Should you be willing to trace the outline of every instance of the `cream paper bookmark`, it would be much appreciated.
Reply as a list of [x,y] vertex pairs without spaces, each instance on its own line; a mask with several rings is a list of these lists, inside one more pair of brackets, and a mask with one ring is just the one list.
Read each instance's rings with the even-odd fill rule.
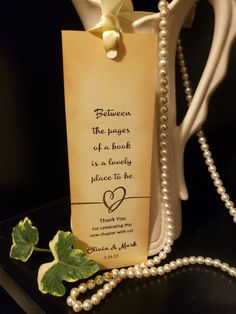
[[71,225],[73,233],[79,238],[78,246],[82,249],[105,268],[111,268],[132,265],[147,259],[148,241],[151,169],[154,113],[155,108],[156,72],[156,35],[122,34],[122,42],[117,59],[111,60],[106,57],[101,39],[91,33],[80,31],[62,31],[65,97],[68,146],[71,199]]

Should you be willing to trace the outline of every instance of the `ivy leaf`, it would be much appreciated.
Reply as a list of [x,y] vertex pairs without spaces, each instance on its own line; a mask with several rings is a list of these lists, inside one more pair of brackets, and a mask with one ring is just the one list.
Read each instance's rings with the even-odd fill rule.
[[20,260],[24,262],[28,260],[32,253],[36,244],[38,243],[39,239],[38,229],[32,225],[32,224],[31,220],[27,217],[26,217],[17,224],[13,229],[12,235],[12,239],[13,243],[10,250],[10,256],[11,258]]
[[72,282],[89,277],[99,270],[99,265],[93,261],[89,259],[87,255],[82,251],[78,249],[73,249],[72,247],[76,239],[76,237],[70,232],[58,231],[52,241],[50,241],[49,246],[54,257],[54,261],[41,265],[38,272],[38,282],[39,290],[44,294],[48,293],[55,296],[62,296],[65,294],[66,290],[62,282],[64,280],[68,282]]

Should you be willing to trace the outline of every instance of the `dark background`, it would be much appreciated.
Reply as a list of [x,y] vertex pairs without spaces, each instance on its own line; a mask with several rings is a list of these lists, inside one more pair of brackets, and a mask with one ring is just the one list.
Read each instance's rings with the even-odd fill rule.
[[[1,0],[0,5],[0,221],[11,217],[38,206],[68,195],[69,193],[64,104],[61,42],[61,29],[82,29],[78,16],[69,0],[31,1]],[[234,136],[236,132],[235,88],[236,84],[236,44],[232,49],[227,76],[211,98],[208,117],[205,128],[217,167],[232,199],[236,199],[236,191],[235,187],[236,179],[236,152]],[[186,179],[191,199],[183,204],[183,230],[190,229],[192,225],[210,217],[214,216],[214,209],[220,201],[211,182],[195,138],[192,138],[187,145],[185,157],[185,165]],[[214,24],[213,12],[206,0],[199,1],[195,20],[192,29],[184,30],[182,34],[192,82],[195,89],[202,72],[210,47]],[[18,309],[0,287],[0,307],[5,309],[3,313],[18,313]],[[178,122],[185,111],[185,103],[179,78],[177,74]],[[156,1],[144,1],[134,1],[135,10],[141,10],[156,11]]]

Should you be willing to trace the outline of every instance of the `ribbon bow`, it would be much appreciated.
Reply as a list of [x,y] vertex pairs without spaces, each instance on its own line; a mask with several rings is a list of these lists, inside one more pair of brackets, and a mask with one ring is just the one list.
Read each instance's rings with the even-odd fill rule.
[[117,57],[119,45],[121,38],[122,29],[121,29],[118,16],[121,11],[133,11],[133,8],[131,0],[100,0],[100,2],[102,13],[100,20],[94,27],[89,29],[89,31],[94,32],[102,32],[102,36],[105,49],[107,57],[113,59]]

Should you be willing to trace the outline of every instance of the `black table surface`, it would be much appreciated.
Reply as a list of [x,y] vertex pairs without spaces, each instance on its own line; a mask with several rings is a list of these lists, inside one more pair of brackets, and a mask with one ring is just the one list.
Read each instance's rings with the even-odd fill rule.
[[[125,280],[98,306],[93,309],[91,313],[127,313],[132,314],[151,313],[193,313],[216,314],[221,313],[232,314],[236,312],[236,280],[218,270],[204,266],[189,266],[178,270],[163,277],[131,280]],[[9,251],[11,244],[11,231],[21,218],[28,216],[40,231],[40,247],[45,246],[58,229],[69,230],[70,211],[68,198],[64,198],[0,223],[0,284],[22,308],[26,313],[72,313],[71,309],[66,305],[66,296],[59,298],[41,294],[37,287],[37,270],[41,264],[50,260],[49,255],[35,252],[26,264],[9,258]],[[184,227],[181,237],[175,241],[172,252],[167,261],[180,257],[195,255],[211,256],[236,266],[236,256],[235,252],[236,242],[236,229],[234,224],[219,202],[219,206],[215,206],[213,215],[207,214],[204,219],[198,215],[196,219],[184,218]],[[193,200],[188,206],[197,207],[198,203]],[[76,284],[66,284],[67,291]],[[10,313],[2,307],[0,313]]]

